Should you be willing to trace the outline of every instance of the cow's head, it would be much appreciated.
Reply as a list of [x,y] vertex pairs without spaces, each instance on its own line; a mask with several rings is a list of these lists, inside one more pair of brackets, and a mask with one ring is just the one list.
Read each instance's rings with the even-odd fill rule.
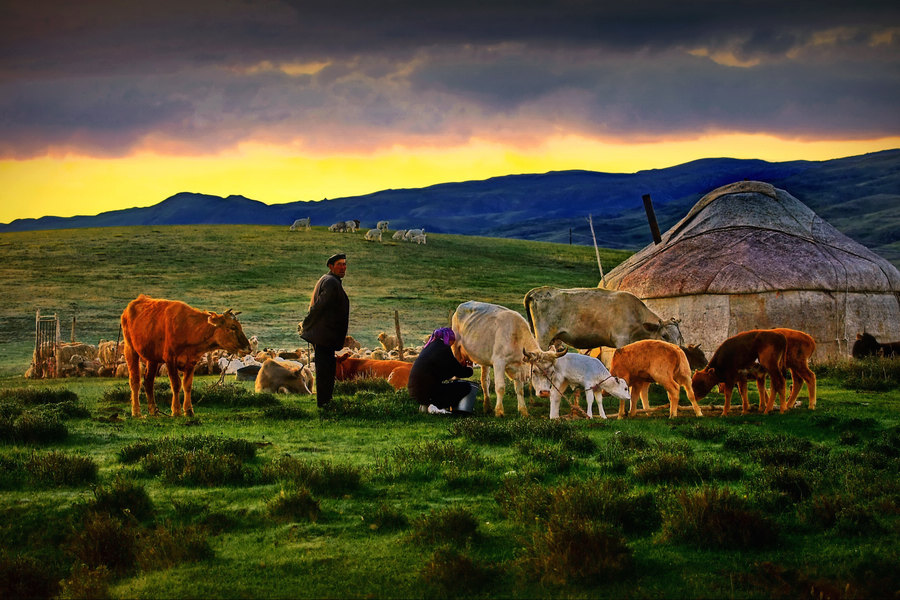
[[620,400],[630,400],[631,397],[628,385],[624,379],[610,376],[611,377],[604,381],[599,386],[602,393],[610,395]]
[[692,389],[697,400],[704,398],[709,393],[711,389],[717,385],[718,381],[714,368],[708,368],[695,372],[692,378]]
[[545,398],[550,396],[552,383],[553,371],[555,367],[556,360],[567,353],[568,349],[564,347],[562,350],[534,351],[530,351],[523,349],[524,361],[531,368],[531,382],[536,395]]
[[243,331],[240,323],[236,318],[240,311],[234,312],[230,308],[220,315],[210,311],[208,314],[208,323],[214,327],[213,339],[218,346],[230,352],[237,352],[241,355],[246,355],[252,351],[250,343]]

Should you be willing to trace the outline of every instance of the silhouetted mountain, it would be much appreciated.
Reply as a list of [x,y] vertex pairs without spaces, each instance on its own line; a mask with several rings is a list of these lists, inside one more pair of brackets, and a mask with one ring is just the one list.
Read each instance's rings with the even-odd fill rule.
[[272,224],[288,226],[294,219],[309,216],[314,225],[327,225],[340,220],[359,219],[364,227],[373,227],[378,220],[389,220],[394,228],[424,227],[428,232],[494,236],[582,244],[592,243],[587,217],[592,214],[598,244],[613,248],[640,248],[651,241],[641,195],[650,193],[661,232],[677,222],[698,199],[715,187],[745,179],[765,181],[788,191],[848,235],[897,262],[900,256],[900,149],[864,155],[826,161],[770,162],[722,158],[699,160],[664,169],[647,170],[631,174],[614,174],[578,170],[496,177],[484,180],[441,184],[419,189],[389,189],[366,195],[327,200],[268,205],[242,196],[222,197],[182,192],[150,207],[112,211],[90,216],[20,219],[0,227],[4,231],[132,225],[215,224]]

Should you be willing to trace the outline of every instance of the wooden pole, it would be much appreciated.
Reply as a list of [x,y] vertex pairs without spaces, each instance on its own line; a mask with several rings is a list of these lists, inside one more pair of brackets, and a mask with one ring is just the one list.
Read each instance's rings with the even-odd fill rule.
[[395,310],[394,313],[395,331],[398,344],[399,356],[400,360],[403,360],[404,351],[402,339],[400,331],[399,318],[399,314],[397,310]]
[[601,275],[601,283],[605,288],[605,278],[602,266],[595,234],[592,222],[592,215],[589,214],[589,218],[588,219],[592,236],[595,251],[599,270]]
[[652,204],[651,198],[649,194],[642,195],[642,197],[649,224],[651,230],[651,234],[655,244],[661,244],[661,236]]

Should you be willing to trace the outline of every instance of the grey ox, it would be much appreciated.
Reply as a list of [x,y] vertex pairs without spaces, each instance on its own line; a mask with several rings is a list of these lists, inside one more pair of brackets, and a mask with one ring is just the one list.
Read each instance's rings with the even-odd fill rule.
[[606,346],[619,348],[633,342],[645,339],[658,339],[678,345],[683,345],[683,339],[678,325],[680,321],[673,319],[664,321],[635,296],[627,292],[605,290],[596,288],[579,288],[561,289],[545,286],[531,289],[525,296],[524,305],[536,339],[541,348],[549,348],[553,340],[559,340],[575,348],[584,349]]
[[527,322],[519,313],[502,306],[469,300],[459,305],[452,317],[451,323],[456,339],[453,345],[454,355],[461,361],[469,360],[481,367],[481,381],[484,394],[484,413],[490,413],[489,399],[490,395],[488,367],[493,367],[496,397],[495,416],[504,416],[503,400],[506,385],[505,376],[513,380],[520,415],[529,416],[524,398],[524,385],[530,377],[536,396],[550,397],[550,384],[548,375],[553,371],[557,359],[567,351],[542,351],[530,331]]

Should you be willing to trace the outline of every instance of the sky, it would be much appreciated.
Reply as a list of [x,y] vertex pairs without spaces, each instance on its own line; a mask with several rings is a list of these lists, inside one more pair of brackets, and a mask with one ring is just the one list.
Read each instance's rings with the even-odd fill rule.
[[340,197],[511,174],[576,169],[628,173],[712,157],[823,160],[900,147],[900,1],[633,0],[629,1],[346,0],[4,0],[0,6],[0,222],[48,215],[67,216],[152,205],[182,191],[221,195],[239,194],[269,204]]

